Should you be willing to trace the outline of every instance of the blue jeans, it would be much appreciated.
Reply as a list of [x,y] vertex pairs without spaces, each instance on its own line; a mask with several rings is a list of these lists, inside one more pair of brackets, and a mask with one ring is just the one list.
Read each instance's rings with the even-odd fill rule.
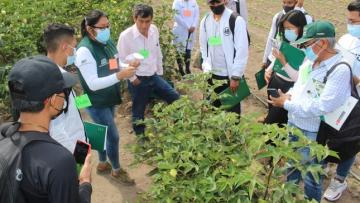
[[[320,180],[319,178],[319,183],[317,183],[311,173],[307,173],[304,180],[304,190],[306,198],[310,200],[313,199],[319,202],[321,201],[322,193],[322,189],[323,175],[319,174]],[[302,156],[302,163],[305,164],[309,165],[314,164],[322,164],[319,161],[310,157],[310,150],[307,146],[302,148],[298,149],[299,152]],[[302,178],[301,173],[299,170],[295,170],[291,168],[287,171],[289,172],[287,176],[287,181],[293,181],[297,184],[299,183]],[[316,141],[317,133],[318,132],[311,132],[298,128],[307,138],[313,141]],[[298,137],[294,135],[290,135],[290,141],[294,142],[298,141]],[[292,124],[287,123],[292,127],[297,127]]]
[[143,134],[145,130],[145,126],[142,124],[136,124],[136,122],[140,120],[140,121],[144,119],[144,114],[146,107],[150,99],[150,95],[154,92],[160,99],[164,100],[169,104],[180,98],[179,92],[178,94],[175,89],[170,86],[168,82],[167,82],[161,77],[156,74],[152,76],[138,76],[138,78],[141,82],[139,85],[135,86],[130,82],[128,82],[129,91],[132,95],[132,116],[133,128],[136,134],[136,135]]
[[336,178],[342,181],[344,181],[346,178],[356,158],[356,156],[353,157],[348,159],[340,162],[338,163],[336,171]]
[[113,106],[111,107],[91,107],[87,108],[87,111],[94,122],[99,124],[108,126],[107,132],[106,143],[106,150],[102,151],[98,151],[99,156],[99,160],[102,162],[106,162],[108,156],[109,159],[113,169],[118,169],[120,168],[119,157],[119,136],[117,128],[114,119],[114,113],[115,107]]

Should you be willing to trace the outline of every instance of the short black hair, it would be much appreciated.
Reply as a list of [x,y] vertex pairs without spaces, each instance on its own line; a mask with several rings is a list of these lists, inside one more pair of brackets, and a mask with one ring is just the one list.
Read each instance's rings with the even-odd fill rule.
[[133,15],[136,19],[138,17],[142,18],[146,18],[150,16],[153,17],[153,8],[151,6],[144,4],[138,4],[136,5],[135,6],[133,11]]
[[59,45],[59,41],[65,37],[73,37],[75,34],[75,29],[67,25],[63,24],[55,23],[51,23],[53,24],[49,24],[44,30],[43,36],[46,48],[48,52],[53,52],[57,50]]
[[360,0],[355,0],[353,1],[349,4],[347,8],[349,12],[350,11],[356,11],[360,12]]
[[91,27],[96,25],[94,24],[97,24],[101,17],[105,17],[108,18],[108,15],[104,12],[100,10],[95,9],[95,10],[90,11],[84,18],[81,23],[81,33],[82,37],[85,37],[87,34],[86,26],[90,26]]
[[283,41],[289,42],[285,37],[285,33],[284,22],[287,21],[298,28],[299,30],[298,38],[296,39],[300,39],[303,35],[303,30],[306,25],[307,25],[307,21],[305,15],[302,11],[296,10],[291,10],[282,17],[279,22],[279,32],[280,36]]

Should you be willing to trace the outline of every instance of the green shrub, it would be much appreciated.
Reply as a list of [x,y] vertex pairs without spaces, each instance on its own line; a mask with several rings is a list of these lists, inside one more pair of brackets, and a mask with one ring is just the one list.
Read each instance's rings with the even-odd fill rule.
[[[136,145],[133,149],[136,155],[137,161],[152,164],[156,167],[152,172],[154,179],[154,184],[144,198],[151,202],[298,202],[303,200],[303,192],[293,183],[285,182],[285,176],[288,165],[284,162],[291,162],[305,174],[306,170],[314,174],[322,173],[322,169],[320,165],[303,166],[300,162],[301,156],[295,149],[306,145],[310,147],[312,156],[321,160],[330,153],[328,149],[310,141],[297,130],[286,128],[280,128],[276,125],[264,125],[248,117],[242,117],[240,124],[236,114],[226,112],[212,107],[211,103],[216,97],[213,91],[214,87],[208,87],[207,80],[210,76],[201,74],[193,76],[194,83],[180,85],[187,91],[203,91],[203,98],[212,98],[208,100],[199,100],[195,101],[186,96],[170,105],[159,104],[154,107],[154,117],[146,120],[147,130],[145,137],[149,140],[142,145]],[[290,131],[300,136],[299,142],[289,142],[288,135]],[[276,146],[264,144],[271,139]]]
[[[146,0],[144,1],[136,0],[54,0],[50,1],[40,0],[1,0],[0,5],[0,67],[5,66],[10,66],[15,62],[20,59],[27,56],[39,54],[45,54],[45,49],[43,45],[42,37],[43,29],[51,22],[64,23],[76,28],[78,38],[80,39],[80,24],[86,14],[93,9],[100,9],[107,13],[110,18],[112,39],[117,42],[120,33],[133,24],[132,13],[132,9],[135,4],[141,2],[149,2]],[[156,14],[154,20],[161,32],[161,45],[163,49],[164,56],[165,78],[171,79],[173,73],[171,69],[175,61],[171,44],[172,38],[170,26],[170,22],[172,19],[171,8],[169,11],[169,3],[156,10]],[[2,71],[5,73],[2,77],[0,83],[0,91],[2,95],[0,99],[0,111],[8,111],[8,98],[6,92],[7,71]]]

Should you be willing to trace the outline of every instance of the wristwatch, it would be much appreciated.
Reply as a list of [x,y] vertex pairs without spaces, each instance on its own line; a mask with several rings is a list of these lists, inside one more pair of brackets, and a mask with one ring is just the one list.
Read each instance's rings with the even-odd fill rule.
[[231,76],[231,80],[239,81],[241,78],[237,76]]

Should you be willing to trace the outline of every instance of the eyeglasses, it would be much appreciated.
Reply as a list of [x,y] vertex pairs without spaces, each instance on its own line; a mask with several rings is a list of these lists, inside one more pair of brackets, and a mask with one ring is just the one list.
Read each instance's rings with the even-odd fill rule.
[[316,42],[317,44],[318,40],[316,40],[310,43],[305,44],[305,43],[300,46],[300,48],[305,48],[312,47]]
[[66,110],[68,107],[67,97],[66,96],[62,96],[57,94],[54,95],[57,97],[63,98],[63,102],[64,100],[63,105],[63,106],[62,110]]
[[101,27],[93,26],[90,27],[97,29],[104,30],[108,28],[110,28],[110,23],[109,25]]

